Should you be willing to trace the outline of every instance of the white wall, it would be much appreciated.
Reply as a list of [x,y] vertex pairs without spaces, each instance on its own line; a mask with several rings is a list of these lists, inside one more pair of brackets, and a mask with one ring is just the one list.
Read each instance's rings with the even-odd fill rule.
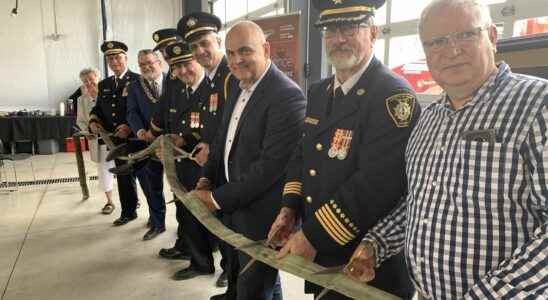
[[107,33],[109,39],[119,40],[125,42],[128,46],[128,56],[129,68],[135,72],[139,72],[137,61],[137,54],[139,50],[147,48],[150,49],[154,48],[155,44],[152,38],[153,32],[159,29],[168,27],[175,28],[182,15],[181,0],[106,0],[108,21],[109,27]]
[[[16,1],[2,0],[0,4],[0,103],[0,111],[19,109],[44,109],[57,108],[60,101],[66,99],[79,85],[78,73],[83,67],[93,66],[102,70],[103,64],[99,47],[102,41],[102,26],[99,0],[28,0],[20,1],[19,13],[17,17],[11,17],[10,12]],[[107,33],[107,39],[118,39],[127,43],[130,49],[128,56],[130,68],[138,73],[136,54],[139,49],[153,47],[152,32],[160,28],[175,26],[181,15],[181,0],[107,0],[107,14],[109,27]],[[55,1],[56,7],[58,33],[62,35],[59,40],[53,40],[50,36],[54,31],[53,5]]]

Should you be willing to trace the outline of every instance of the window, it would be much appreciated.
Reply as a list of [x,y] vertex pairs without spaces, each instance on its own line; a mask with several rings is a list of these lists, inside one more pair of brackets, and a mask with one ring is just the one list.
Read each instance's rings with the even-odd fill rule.
[[391,22],[396,22],[410,20],[419,18],[422,11],[432,0],[415,0],[411,1],[407,0],[392,0],[391,18]]
[[384,62],[384,58],[385,40],[383,39],[378,39],[375,43],[374,50],[374,54],[376,58],[382,62],[383,60]]
[[225,12],[226,0],[218,0],[214,2],[213,9],[214,14],[220,18],[222,23],[225,24],[226,22]]
[[[231,0],[229,5],[225,5],[226,16],[226,22],[229,22],[241,17],[247,15],[247,9],[246,11],[247,4],[245,0]],[[230,1],[226,0],[226,3]]]
[[219,17],[224,25],[228,24],[230,25],[236,20],[243,18],[255,18],[267,16],[271,16],[285,13],[285,9],[282,1],[280,0],[215,0],[213,7],[213,13]]
[[386,24],[386,20],[387,16],[386,12],[387,10],[386,5],[383,5],[382,7],[375,12],[375,24],[378,25],[382,25]]
[[411,35],[407,36],[401,36],[390,39],[389,60],[388,67],[393,68],[399,66],[408,62],[412,62],[426,58],[424,53],[421,42],[418,35]]
[[253,0],[248,2],[247,6],[248,4],[247,10],[248,8],[248,13],[251,13],[266,6],[271,5],[277,2],[276,0]]

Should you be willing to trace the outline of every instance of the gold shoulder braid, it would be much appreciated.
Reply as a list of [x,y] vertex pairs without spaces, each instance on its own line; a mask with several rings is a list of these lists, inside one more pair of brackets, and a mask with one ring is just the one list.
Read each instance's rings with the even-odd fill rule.
[[139,81],[146,95],[152,103],[156,103],[160,100],[159,99],[154,97],[150,89],[146,84],[144,79],[141,75],[139,78]]

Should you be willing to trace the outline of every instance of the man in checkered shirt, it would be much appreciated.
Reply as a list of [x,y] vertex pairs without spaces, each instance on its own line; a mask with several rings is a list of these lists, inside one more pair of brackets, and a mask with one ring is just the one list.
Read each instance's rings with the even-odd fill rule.
[[548,299],[548,81],[512,73],[508,65],[495,62],[497,33],[489,15],[488,9],[472,0],[434,0],[422,13],[419,25],[419,32],[432,76],[445,91],[444,95],[425,109],[409,140],[406,152],[408,187],[408,197],[393,213],[370,230],[354,254],[346,271],[349,276],[368,283],[374,276],[374,266],[379,266],[386,259],[404,249],[409,273],[419,293],[419,299]]

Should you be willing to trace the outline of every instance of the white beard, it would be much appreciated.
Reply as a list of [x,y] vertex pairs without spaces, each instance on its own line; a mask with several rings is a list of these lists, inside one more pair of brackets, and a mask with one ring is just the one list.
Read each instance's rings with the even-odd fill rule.
[[353,53],[352,54],[349,58],[334,58],[327,54],[327,58],[328,62],[332,64],[336,70],[343,70],[350,69],[354,67],[359,64],[360,61],[358,57]]

